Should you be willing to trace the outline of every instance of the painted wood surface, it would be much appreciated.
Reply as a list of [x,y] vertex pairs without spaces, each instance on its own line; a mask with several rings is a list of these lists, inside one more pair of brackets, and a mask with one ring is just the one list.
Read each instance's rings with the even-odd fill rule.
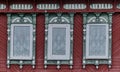
[[10,69],[8,69],[6,64],[7,50],[7,18],[6,14],[0,14],[0,72],[120,72],[120,13],[114,13],[113,16],[113,29],[112,34],[113,32],[112,45],[112,68],[110,69],[109,70],[107,65],[101,65],[100,64],[99,69],[96,69],[94,65],[88,65],[87,64],[86,69],[82,69],[82,42],[83,44],[82,39],[82,32],[83,34],[82,29],[83,29],[82,24],[83,21],[82,16],[80,13],[76,13],[74,19],[74,49],[73,47],[74,52],[73,56],[74,62],[73,61],[74,66],[73,64],[73,69],[69,69],[69,66],[65,65],[61,66],[61,69],[59,70],[56,69],[56,66],[48,66],[48,68],[46,69],[44,69],[44,63],[43,65],[44,61],[44,35],[45,31],[44,33],[45,25],[44,27],[45,21],[45,19],[44,14],[38,14],[37,17],[37,24],[36,41],[36,68],[34,69],[32,69],[32,66],[28,65],[26,65],[22,68],[24,69],[20,69],[18,65],[11,65]]
[[[118,8],[117,7],[118,4],[120,4],[120,0],[9,0],[11,1],[7,0],[0,0],[0,4],[5,4],[6,6],[6,8],[4,9],[0,9],[0,13],[8,13],[11,12],[11,13],[15,12],[13,13],[18,12],[33,12],[38,13],[53,12],[120,12],[120,9]],[[60,8],[55,10],[40,10],[36,8],[37,4],[59,4],[60,6]],[[75,10],[77,9],[72,10],[70,9],[71,10],[64,9],[64,6],[62,5],[67,4],[82,4],[80,3],[85,4],[86,4],[86,9],[79,9]],[[9,7],[13,4],[29,4],[33,5],[33,8],[28,10],[21,9],[20,11],[19,9],[17,10],[12,9]],[[113,6],[113,8],[109,9],[90,9],[90,4],[95,4],[93,3],[100,4],[98,3],[105,4],[112,4]]]

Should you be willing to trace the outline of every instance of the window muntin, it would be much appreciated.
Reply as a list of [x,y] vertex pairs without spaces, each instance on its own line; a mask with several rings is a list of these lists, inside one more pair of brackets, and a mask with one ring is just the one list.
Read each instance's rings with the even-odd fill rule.
[[73,62],[73,28],[74,24],[73,22],[74,18],[72,17],[74,17],[74,13],[46,13],[45,16],[45,50],[44,54],[45,52],[44,57],[44,68],[47,68],[48,65],[56,65],[58,70],[59,68],[60,70],[60,66],[64,64],[67,65],[69,65],[70,68],[72,68]]

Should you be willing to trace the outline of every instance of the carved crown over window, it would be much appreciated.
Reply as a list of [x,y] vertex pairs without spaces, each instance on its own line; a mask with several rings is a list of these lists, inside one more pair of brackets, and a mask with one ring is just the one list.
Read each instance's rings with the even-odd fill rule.
[[15,23],[20,24],[21,23],[26,24],[30,23],[31,25],[32,21],[32,16],[31,15],[23,14],[13,14],[11,20],[12,18],[11,23]]
[[107,64],[109,68],[111,68],[112,62],[111,54],[112,46],[111,47],[112,39],[112,13],[84,13],[83,16],[83,67],[84,69],[87,64],[91,64],[95,65],[98,70],[100,64]]
[[70,23],[70,22],[69,18],[70,20],[69,16],[68,18],[64,15],[63,15],[60,13],[56,14],[57,15],[53,14],[57,17],[52,17],[49,19],[49,23],[52,24],[65,24],[68,23],[66,24]]
[[108,19],[109,15],[106,13],[91,13],[87,15],[87,21],[85,22],[90,23],[109,23],[109,17]]

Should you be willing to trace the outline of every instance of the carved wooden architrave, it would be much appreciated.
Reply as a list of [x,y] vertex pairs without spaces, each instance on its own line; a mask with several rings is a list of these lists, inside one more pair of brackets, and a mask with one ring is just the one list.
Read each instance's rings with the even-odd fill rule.
[[[69,65],[70,67],[71,68],[72,68],[73,62],[73,20],[74,14],[72,13],[46,13],[45,16],[45,47],[44,62],[44,68],[47,68],[47,65],[57,65],[57,69],[60,69],[60,65],[65,64]],[[48,40],[49,42],[48,38],[49,30],[48,32],[49,28],[49,25],[59,25],[64,27],[64,25],[69,25],[70,27],[70,34],[69,32],[70,36],[70,55],[69,60],[67,60],[61,59],[63,60],[60,59],[56,60],[58,59],[53,60],[55,59],[51,60],[49,59],[48,56]]]
[[[87,64],[92,64],[96,65],[97,70],[98,69],[100,64],[107,64],[109,68],[111,68],[112,62],[111,54],[112,46],[112,13],[83,13],[83,63],[82,61],[83,65],[83,67],[84,69]],[[89,24],[95,25],[99,25],[97,24],[102,25],[102,23],[105,27],[105,25],[108,26],[108,48],[107,52],[108,54],[107,58],[87,58],[87,52],[86,51],[88,50],[86,50],[88,46],[86,46],[86,42],[87,40],[86,35],[87,37],[86,33],[87,35],[86,31],[87,33],[87,25],[91,25]]]
[[[7,49],[7,66],[9,69],[11,64],[16,64],[20,65],[20,69],[21,67],[22,69],[23,65],[28,64],[32,65],[33,68],[35,68],[35,49],[36,35],[36,14],[29,14],[22,13],[18,14],[7,14],[8,20],[8,25],[7,23],[8,27],[7,31],[8,35],[8,39],[7,44],[8,42]],[[32,46],[31,47],[32,52],[31,50],[32,55],[31,53],[31,59],[27,59],[23,58],[21,60],[18,56],[19,59],[15,58],[11,58],[11,37],[12,39],[11,35],[12,31],[11,32],[12,27],[11,29],[12,26],[14,29],[15,26],[22,27],[22,26],[25,27],[25,26],[29,27],[30,25],[31,30],[28,32],[33,33],[31,35],[32,39],[30,38]]]

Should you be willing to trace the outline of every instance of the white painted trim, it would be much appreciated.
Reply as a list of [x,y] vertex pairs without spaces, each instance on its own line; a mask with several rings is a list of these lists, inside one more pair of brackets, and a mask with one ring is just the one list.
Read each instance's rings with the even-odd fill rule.
[[0,4],[0,8],[1,10],[6,8],[6,5],[4,4]]
[[16,17],[16,18],[12,20],[12,24],[13,23],[17,20],[20,20],[20,17]]
[[55,19],[56,21],[58,17],[55,17],[53,18],[48,22],[52,23]]
[[[67,23],[71,23],[70,22],[67,18],[63,17],[61,17],[61,19],[66,21]],[[56,21],[58,17],[56,17],[52,18],[49,22],[50,23],[54,22],[55,19]]]
[[31,18],[25,17],[22,19],[27,20],[31,23],[33,22],[29,19]]
[[100,17],[100,19],[102,19],[106,22],[108,22],[108,20],[103,17]]
[[[108,59],[108,55],[109,49],[108,51],[109,47],[109,24],[87,24],[86,31],[86,59]],[[106,28],[106,50],[105,48],[106,52],[104,56],[89,56],[89,27],[92,25],[99,25],[97,26],[102,25],[104,25]]]
[[100,3],[102,4],[99,3],[97,4],[90,4],[90,8],[93,9],[112,9],[114,7],[112,6],[114,5],[110,4],[105,3],[107,4],[104,4]]
[[[91,17],[88,21],[88,23],[93,22],[92,20],[96,20],[96,17]],[[105,17],[100,17],[100,19],[102,19],[106,22],[108,22],[107,19],[103,18]]]
[[116,8],[120,9],[120,4],[117,4]]
[[64,4],[63,8],[64,6],[64,9],[86,9],[87,5],[86,7],[86,4]]
[[[70,24],[49,24],[48,29],[48,44],[47,55],[47,59],[50,60],[69,60],[70,58]],[[52,30],[54,27],[57,28],[66,28],[66,49],[65,47],[66,54],[64,55],[52,55]]]
[[50,10],[59,9],[60,8],[59,4],[37,4],[37,9],[42,10]]
[[96,19],[96,17],[91,17],[88,21],[88,23],[93,22],[91,21]]
[[63,17],[61,17],[63,21],[64,20],[68,22],[66,23],[70,23],[70,22],[67,18]]
[[33,8],[33,5],[31,4],[11,4],[10,7],[11,9],[16,10],[29,10]]
[[[33,25],[31,24],[11,24],[11,34],[10,47],[10,59],[23,60],[31,60],[32,58],[32,52],[33,48],[32,50],[33,46]],[[19,56],[15,57],[13,54],[13,42],[14,32],[13,34],[14,30],[14,27],[17,26],[24,26],[22,27],[27,26],[31,27],[30,28],[30,49],[29,47],[30,51],[30,55],[27,57]]]

